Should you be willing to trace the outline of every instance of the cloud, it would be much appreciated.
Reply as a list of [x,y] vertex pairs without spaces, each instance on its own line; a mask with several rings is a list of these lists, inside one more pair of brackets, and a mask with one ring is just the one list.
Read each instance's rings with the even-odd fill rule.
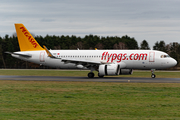
[[51,22],[55,21],[55,19],[51,19],[45,18],[40,21],[42,22]]
[[0,36],[4,36],[6,34],[11,34],[15,31],[14,27],[14,23],[22,23],[31,31],[37,35],[45,36],[46,34],[57,35],[71,35],[84,36],[90,34],[95,34],[101,36],[119,36],[128,35],[135,38],[139,43],[145,39],[149,42],[151,47],[157,41],[161,40],[165,40],[166,43],[172,42],[171,40],[177,41],[179,39],[180,17],[178,11],[180,11],[180,6],[179,8],[180,1],[174,0],[153,0],[149,1],[133,0],[128,0],[124,1],[120,0],[115,0],[111,1],[107,0],[93,0],[89,1],[81,0],[50,0],[39,1],[33,0],[29,1],[17,0],[2,0],[0,6],[1,21],[0,26]]

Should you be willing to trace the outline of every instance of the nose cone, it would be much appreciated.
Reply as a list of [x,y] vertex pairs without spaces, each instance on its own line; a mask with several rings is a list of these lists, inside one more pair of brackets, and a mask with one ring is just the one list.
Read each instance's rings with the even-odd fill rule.
[[176,65],[177,65],[177,61],[174,59],[172,59],[171,62],[172,67]]

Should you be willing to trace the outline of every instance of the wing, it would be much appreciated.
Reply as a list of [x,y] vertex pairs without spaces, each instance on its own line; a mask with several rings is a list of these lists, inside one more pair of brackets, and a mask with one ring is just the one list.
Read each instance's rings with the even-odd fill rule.
[[93,65],[99,65],[103,63],[95,61],[90,61],[77,59],[70,59],[62,58],[61,60],[63,61],[61,62],[70,63],[80,64],[84,66]]
[[78,65],[79,64],[80,64],[87,67],[87,66],[92,65],[99,65],[103,63],[99,61],[92,61],[80,59],[73,59],[63,58],[59,58],[52,55],[54,54],[50,54],[52,53],[45,47],[47,46],[43,46],[48,56],[48,57],[56,59],[61,59],[62,62],[67,63],[73,63]]

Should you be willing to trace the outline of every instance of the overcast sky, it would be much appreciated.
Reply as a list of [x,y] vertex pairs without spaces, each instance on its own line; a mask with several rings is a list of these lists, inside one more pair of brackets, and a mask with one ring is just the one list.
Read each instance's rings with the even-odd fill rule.
[[151,48],[158,41],[164,40],[167,45],[171,42],[180,42],[180,0],[38,0],[0,0],[0,36],[3,37],[7,34],[11,36],[15,32],[14,23],[23,23],[30,32],[36,35],[46,36],[47,35],[59,35],[57,36],[66,35],[74,35],[83,37],[90,34],[101,36],[117,36],[121,37],[127,35],[136,39],[139,45],[144,39],[148,42]]

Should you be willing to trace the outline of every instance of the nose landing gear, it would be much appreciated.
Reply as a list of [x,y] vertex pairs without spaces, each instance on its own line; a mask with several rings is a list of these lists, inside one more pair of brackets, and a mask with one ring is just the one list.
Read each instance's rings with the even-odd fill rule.
[[157,76],[154,74],[152,74],[151,77],[154,78]]
[[157,76],[154,74],[155,69],[151,69],[151,73],[152,73],[151,77],[154,78]]

